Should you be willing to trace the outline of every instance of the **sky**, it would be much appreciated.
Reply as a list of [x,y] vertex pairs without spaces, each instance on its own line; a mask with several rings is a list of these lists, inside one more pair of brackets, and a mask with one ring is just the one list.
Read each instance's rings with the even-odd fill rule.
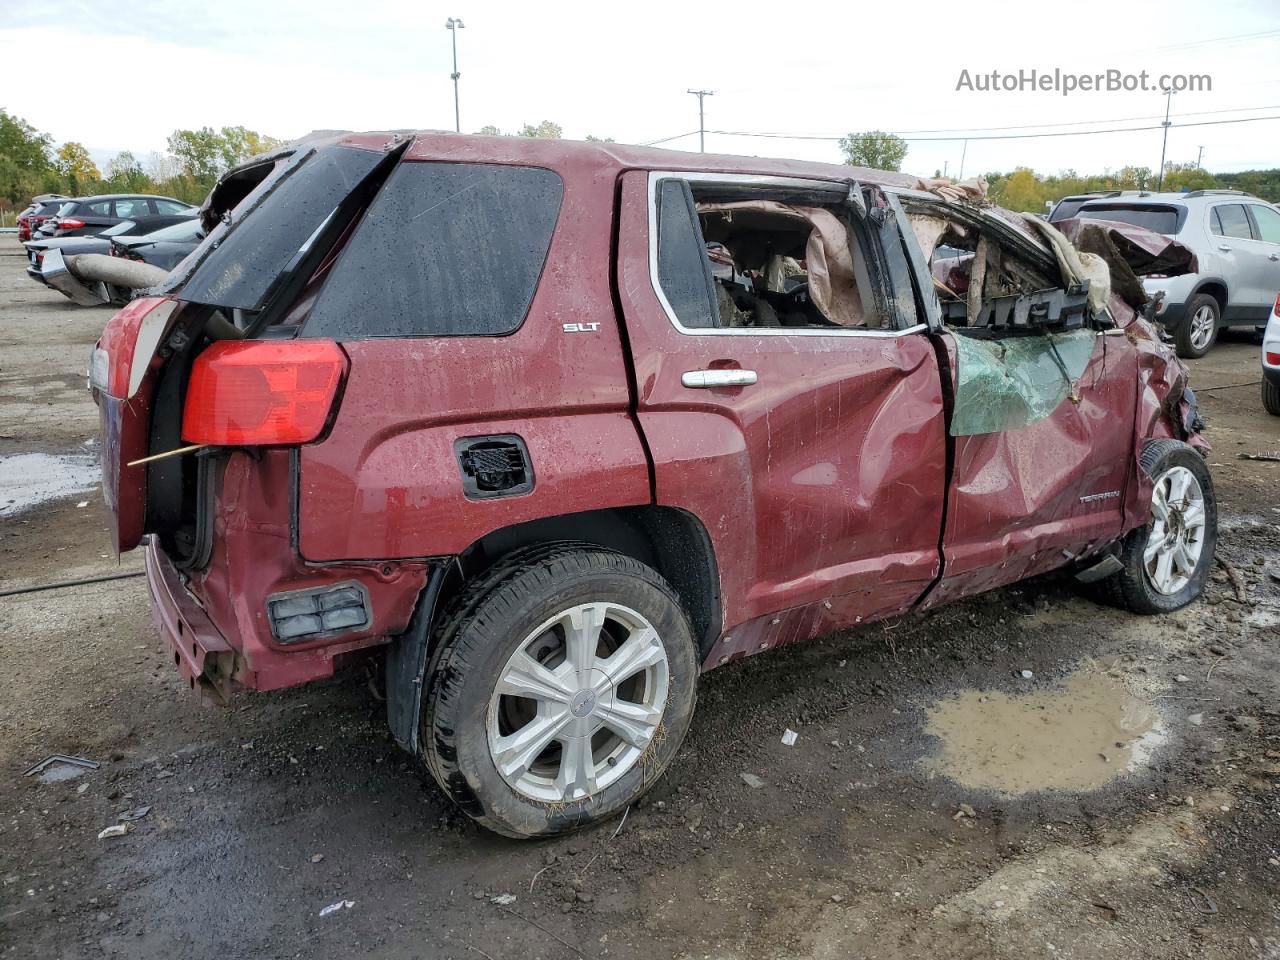
[[[698,101],[687,89],[713,90],[705,101],[707,130],[834,138],[851,131],[878,129],[900,133],[911,141],[903,169],[920,175],[992,172],[1027,166],[1046,174],[1068,169],[1092,173],[1129,165],[1159,167],[1165,96],[1157,91],[984,91],[957,88],[963,76],[1036,70],[1091,75],[1112,69],[1127,73],[1208,75],[1212,88],[1173,95],[1168,159],[1202,164],[1216,173],[1280,165],[1280,2],[1273,0],[1125,3],[1084,0],[1050,5],[976,0],[895,7],[878,4],[691,3],[654,0],[641,4],[367,0],[45,0],[11,7],[0,20],[0,49],[33,51],[28,71],[7,73],[0,105],[55,138],[85,143],[100,165],[121,149],[146,159],[175,128],[240,125],[286,140],[320,129],[454,128],[450,15],[466,24],[457,34],[462,130],[472,133],[487,124],[512,132],[525,123],[557,121],[569,138],[602,137],[643,144],[697,131]],[[750,136],[707,133],[707,151],[837,161],[841,157],[835,140]],[[663,143],[675,149],[698,150],[697,133]],[[1151,130],[1093,134],[1085,131],[1154,126]]]

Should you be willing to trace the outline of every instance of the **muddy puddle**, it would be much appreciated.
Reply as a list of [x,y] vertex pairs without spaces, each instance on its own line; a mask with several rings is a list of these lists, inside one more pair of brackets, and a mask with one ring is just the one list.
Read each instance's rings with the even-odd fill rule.
[[59,454],[25,453],[0,457],[0,517],[12,516],[48,501],[93,490],[98,487],[101,476],[95,453]]
[[927,761],[931,769],[967,787],[1016,794],[1047,790],[1085,791],[1098,788],[1143,763],[1152,748],[1164,740],[1159,716],[1152,707],[1104,674],[1088,668],[1075,673],[1054,688],[1029,690],[1024,695],[974,689],[935,703],[928,711],[927,732],[941,741],[938,753]]

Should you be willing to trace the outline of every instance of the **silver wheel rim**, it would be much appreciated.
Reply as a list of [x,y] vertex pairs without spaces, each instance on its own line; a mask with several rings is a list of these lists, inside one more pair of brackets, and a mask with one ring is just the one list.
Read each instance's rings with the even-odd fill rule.
[[668,657],[660,636],[644,616],[629,608],[606,601],[576,605],[549,618],[526,636],[504,666],[490,701],[487,719],[489,751],[498,773],[516,792],[528,798],[548,802],[578,801],[609,787],[638,763],[658,731],[666,703],[669,681]]
[[1206,516],[1203,492],[1195,475],[1186,467],[1174,466],[1161,473],[1155,482],[1152,497],[1152,520],[1144,555],[1144,569],[1151,586],[1163,595],[1176,594],[1187,586],[1199,563],[1203,549],[1206,524]]
[[1212,309],[1207,305],[1203,305],[1193,314],[1191,322],[1190,341],[1193,347],[1198,350],[1204,350],[1209,344],[1215,328],[1215,323]]

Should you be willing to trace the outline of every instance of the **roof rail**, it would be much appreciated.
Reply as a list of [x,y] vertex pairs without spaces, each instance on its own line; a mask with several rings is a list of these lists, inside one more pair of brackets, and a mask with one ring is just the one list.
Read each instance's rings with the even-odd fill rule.
[[1197,189],[1181,195],[1187,198],[1192,198],[1205,196],[1222,195],[1249,196],[1245,191],[1231,189]]

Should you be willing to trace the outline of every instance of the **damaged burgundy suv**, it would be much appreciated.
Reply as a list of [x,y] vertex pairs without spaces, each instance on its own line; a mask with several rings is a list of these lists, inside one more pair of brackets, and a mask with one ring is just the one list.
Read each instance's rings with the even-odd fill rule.
[[729,661],[862,622],[918,610],[1058,568],[1105,583],[1118,601],[1143,614],[1174,610],[1200,594],[1216,543],[1215,501],[1186,370],[1147,319],[1140,274],[1177,272],[1181,249],[1164,238],[1077,222],[1063,234],[949,187],[852,167],[515,138],[363,134],[292,146],[230,172],[201,210],[208,237],[149,298],[134,301],[110,322],[92,358],[104,440],[104,485],[120,551],[143,545],[155,613],[176,665],[194,689],[224,697],[237,687],[270,690],[315,679],[383,648],[390,729],[470,815],[497,832],[524,838],[572,829],[621,810],[663,774],[690,725],[698,673]]

